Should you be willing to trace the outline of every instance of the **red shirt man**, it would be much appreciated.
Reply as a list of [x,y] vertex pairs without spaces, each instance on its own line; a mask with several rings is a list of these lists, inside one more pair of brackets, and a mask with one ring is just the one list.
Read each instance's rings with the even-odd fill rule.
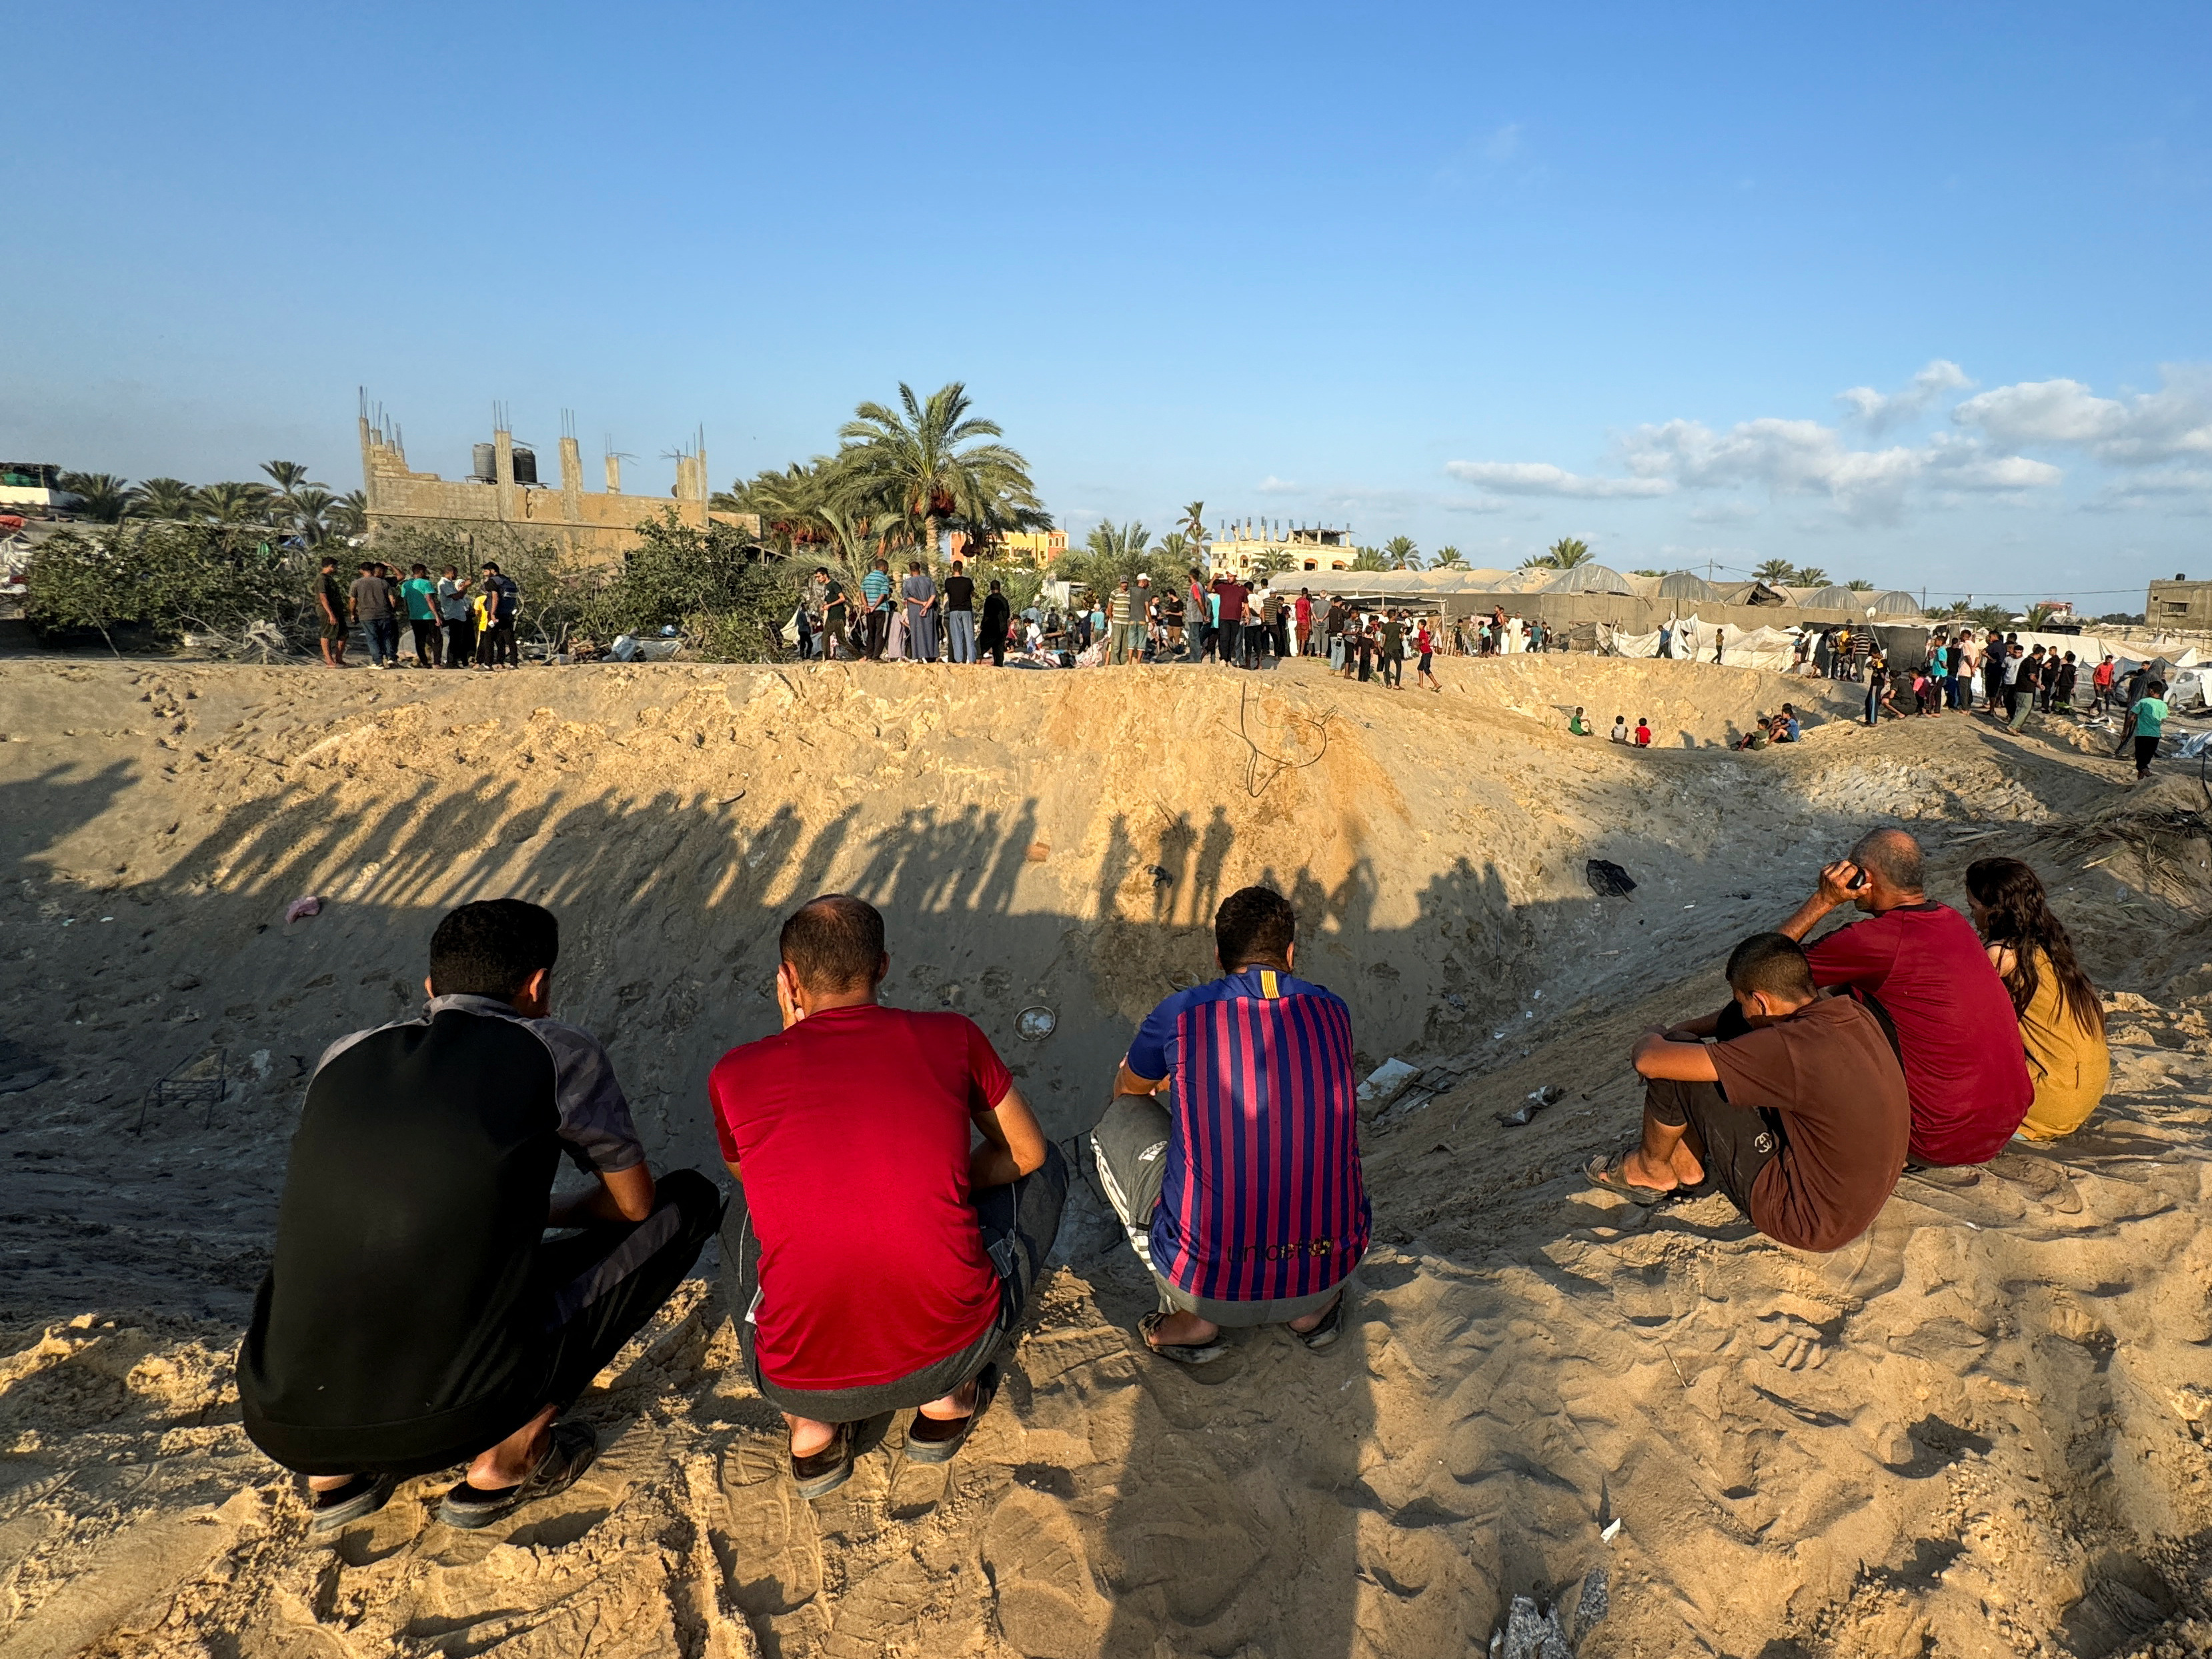
[[1231,576],[1218,580],[1217,589],[1220,596],[1220,621],[1224,626],[1242,622],[1249,590],[1244,584]]
[[793,1469],[805,1496],[817,1497],[850,1475],[854,1425],[884,1411],[921,1409],[907,1436],[909,1459],[941,1462],[989,1398],[992,1357],[1009,1342],[1057,1227],[1066,1174],[987,1036],[965,1016],[885,1009],[876,1000],[887,966],[881,915],[859,898],[835,894],[811,902],[784,924],[777,981],[782,1032],[731,1050],[714,1067],[708,1085],[724,1158],[742,1185],[724,1226],[725,1262],[746,1358],[757,1386],[791,1422]]
[[2015,1011],[1972,924],[1956,911],[1925,899],[1919,846],[1907,833],[1892,829],[1864,836],[1850,858],[1824,869],[1819,890],[1779,931],[1799,939],[1831,909],[1855,902],[1869,918],[1832,933],[1806,949],[1815,981],[1822,988],[1850,988],[1879,1002],[1895,1029],[1911,1108],[1911,1158],[1925,1165],[1983,1164],[2001,1150],[2022,1122],[2033,1098]]

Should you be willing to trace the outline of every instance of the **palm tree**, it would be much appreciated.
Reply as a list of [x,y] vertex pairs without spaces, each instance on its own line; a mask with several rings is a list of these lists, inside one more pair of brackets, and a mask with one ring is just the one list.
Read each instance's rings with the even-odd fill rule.
[[1827,572],[1818,567],[1805,566],[1796,568],[1792,585],[1809,588],[1820,588],[1829,585],[1830,580]]
[[254,483],[225,482],[203,487],[198,493],[201,512],[220,526],[234,526],[265,523],[274,495],[267,486]]
[[1371,547],[1358,547],[1350,567],[1353,571],[1366,572],[1379,572],[1389,568],[1389,562],[1382,552]]
[[1464,555],[1456,546],[1449,544],[1438,550],[1432,562],[1432,569],[1455,569],[1463,568],[1466,562]]
[[1844,585],[1853,592],[1873,592],[1875,586],[1871,581],[1863,579],[1852,579]]
[[319,544],[329,534],[329,514],[337,501],[331,492],[319,485],[311,484],[295,490],[289,499],[289,519],[309,547]]
[[118,521],[131,505],[126,480],[115,475],[71,471],[60,473],[58,481],[62,490],[78,498],[77,512],[96,522],[114,523]]
[[308,478],[309,469],[302,464],[282,459],[263,463],[261,469],[273,483],[275,497],[289,505],[303,488],[323,488],[319,485],[310,485]]
[[1044,511],[1021,454],[994,441],[1003,434],[996,422],[969,416],[970,401],[961,382],[951,382],[921,402],[904,382],[899,385],[901,410],[865,402],[842,428],[831,489],[840,504],[918,535],[929,558],[937,556],[940,524],[953,517],[977,525]]
[[1263,580],[1288,570],[1297,562],[1296,556],[1285,547],[1278,544],[1272,544],[1254,561],[1252,567],[1254,574]]
[[1184,517],[1180,533],[1185,538],[1192,562],[1201,565],[1205,562],[1210,538],[1203,518],[1203,501],[1194,501],[1183,508]]
[[1787,585],[1792,582],[1796,568],[1787,559],[1771,558],[1764,562],[1753,571],[1753,578],[1772,585]]
[[1563,571],[1589,562],[1592,556],[1587,544],[1577,538],[1564,538],[1553,544],[1547,552],[1547,560],[1552,567]]
[[1411,538],[1401,534],[1390,538],[1382,550],[1392,568],[1395,570],[1420,569],[1420,562],[1416,544]]
[[1164,534],[1156,550],[1162,559],[1171,561],[1180,566],[1187,566],[1191,561],[1190,539],[1187,529],[1178,529]]
[[158,477],[144,480],[132,489],[130,511],[134,516],[153,520],[179,521],[196,517],[198,507],[197,489],[182,480],[171,477]]
[[364,490],[356,489],[338,497],[328,511],[328,524],[332,533],[349,537],[365,534],[368,528],[368,506]]

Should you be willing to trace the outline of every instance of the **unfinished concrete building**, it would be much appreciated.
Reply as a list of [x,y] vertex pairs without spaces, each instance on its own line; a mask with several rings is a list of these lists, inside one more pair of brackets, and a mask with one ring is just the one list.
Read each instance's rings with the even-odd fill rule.
[[459,481],[410,470],[397,426],[363,405],[359,422],[366,514],[371,535],[403,526],[503,527],[563,541],[577,552],[616,558],[636,544],[638,525],[672,507],[680,523],[702,530],[709,522],[707,463],[702,443],[677,456],[675,488],[669,497],[623,494],[621,486],[621,457],[610,453],[605,459],[605,491],[586,489],[579,444],[572,431],[565,431],[560,441],[558,486],[539,483],[534,450],[515,442],[504,414],[495,414],[491,442],[474,445],[473,472]]

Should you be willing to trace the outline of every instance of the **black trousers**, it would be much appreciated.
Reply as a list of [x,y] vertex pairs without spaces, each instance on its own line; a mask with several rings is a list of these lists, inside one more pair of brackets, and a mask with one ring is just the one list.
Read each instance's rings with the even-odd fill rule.
[[761,1249],[741,1188],[732,1200],[722,1224],[722,1273],[726,1300],[736,1325],[748,1374],[763,1396],[779,1409],[814,1421],[836,1424],[862,1421],[884,1413],[917,1408],[964,1385],[1012,1343],[1027,1317],[1036,1282],[1057,1237],[1070,1172],[1059,1147],[1048,1146],[1045,1165],[1013,1182],[974,1194],[984,1248],[1000,1279],[1000,1307],[997,1318],[968,1346],[908,1374],[883,1383],[831,1391],[781,1387],[763,1376],[756,1352],[753,1310],[759,1294],[758,1266]]
[[2148,777],[2153,761],[2157,754],[2161,739],[2160,736],[2149,736],[2137,735],[2134,740],[2136,772],[2138,778]]
[[[1719,1084],[1654,1079],[1647,1082],[1645,1108],[1657,1122],[1676,1127],[1687,1126],[1690,1146],[1705,1168],[1707,1179],[1715,1182],[1748,1219],[1752,1188],[1760,1170],[1779,1153],[1788,1140],[1782,1115],[1767,1109],[1747,1109],[1730,1104]],[[1714,1035],[1722,1042],[1741,1036],[1752,1028],[1733,1001],[1723,1012]]]
[[388,1474],[405,1479],[468,1462],[520,1427],[548,1403],[564,1412],[665,1302],[692,1267],[720,1220],[725,1201],[717,1184],[696,1170],[678,1170],[658,1182],[655,1207],[641,1223],[605,1222],[539,1246],[531,1265],[531,1297],[536,1328],[516,1334],[524,1352],[510,1375],[520,1380],[485,1408],[442,1413],[433,1421],[447,1426],[445,1434],[426,1433],[404,1420],[356,1426],[269,1425],[247,1410],[246,1432],[275,1462],[307,1475]]
[[449,667],[467,667],[472,663],[476,638],[476,628],[471,618],[448,619],[445,624],[447,637],[446,665]]
[[440,666],[441,657],[440,627],[435,619],[410,619],[410,627],[415,650],[419,665],[424,666]]

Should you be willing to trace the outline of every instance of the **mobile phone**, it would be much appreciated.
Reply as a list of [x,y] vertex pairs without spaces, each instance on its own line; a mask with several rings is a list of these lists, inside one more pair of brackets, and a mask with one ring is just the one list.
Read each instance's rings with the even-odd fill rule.
[[1858,869],[1846,884],[1847,889],[1853,891],[1861,890],[1867,884],[1868,878],[1866,872],[1863,869]]

